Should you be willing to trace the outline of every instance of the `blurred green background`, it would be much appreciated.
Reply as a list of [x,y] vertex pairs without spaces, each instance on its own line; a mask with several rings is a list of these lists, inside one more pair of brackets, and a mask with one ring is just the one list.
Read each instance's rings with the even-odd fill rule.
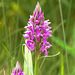
[[4,75],[5,72],[5,75],[11,75],[12,70],[14,67],[17,60],[20,62],[22,70],[24,68],[23,65],[24,61],[22,53],[22,44],[24,44],[23,32],[25,31],[24,26],[26,26],[29,19],[30,15],[32,15],[34,10],[37,3],[37,1],[39,2],[41,6],[42,12],[44,12],[44,14],[45,20],[49,19],[51,23],[50,25],[52,28],[52,37],[48,38],[48,41],[53,45],[52,48],[48,49],[49,53],[48,55],[56,54],[56,53],[60,52],[60,54],[58,56],[50,58],[46,58],[41,69],[39,73],[39,75],[75,75],[75,0],[4,0],[0,0],[0,75]]

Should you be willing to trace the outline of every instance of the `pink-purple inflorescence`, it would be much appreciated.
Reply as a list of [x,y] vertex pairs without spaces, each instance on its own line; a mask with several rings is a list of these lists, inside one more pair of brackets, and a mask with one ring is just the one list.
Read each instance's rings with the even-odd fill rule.
[[18,61],[17,61],[15,69],[12,71],[12,75],[24,75],[24,72],[22,72],[22,68],[21,70],[20,65]]
[[52,46],[48,41],[47,43],[47,38],[51,36],[51,34],[49,34],[53,31],[49,30],[52,28],[48,26],[50,25],[48,24],[51,24],[51,22],[47,22],[50,20],[44,20],[44,15],[42,11],[41,13],[41,8],[39,4],[39,3],[38,1],[36,7],[32,16],[30,14],[30,18],[28,24],[27,23],[28,26],[23,27],[27,29],[24,33],[26,34],[23,34],[24,38],[28,39],[27,40],[26,44],[29,49],[29,50],[34,51],[32,50],[37,51],[38,50],[40,54],[43,52],[44,52],[46,57],[48,54],[47,49],[51,47]]

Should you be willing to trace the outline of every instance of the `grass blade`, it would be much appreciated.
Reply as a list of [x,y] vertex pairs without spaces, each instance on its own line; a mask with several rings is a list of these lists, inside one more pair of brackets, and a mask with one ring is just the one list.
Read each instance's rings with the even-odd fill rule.
[[64,65],[63,54],[61,52],[61,75],[64,75]]
[[60,54],[60,52],[58,52],[57,54],[46,56],[42,56],[41,58],[45,57],[49,58],[47,57],[54,57]]
[[73,38],[74,42],[73,47],[75,50],[75,26],[74,24],[73,34]]
[[7,41],[7,45],[8,45],[8,41],[7,34],[7,28],[5,15],[4,3],[4,1],[2,0],[2,9],[4,21],[5,28],[5,32],[7,40],[5,41]]
[[67,71],[68,75],[69,75],[69,71],[68,60],[67,51],[66,46],[66,42],[65,31],[64,26],[63,17],[61,5],[61,1],[59,0],[59,6],[61,19],[62,25],[63,34],[64,42],[65,46],[64,44],[66,56],[66,61],[67,65],[66,63],[67,67]]
[[9,55],[9,57],[10,55],[12,59],[13,58],[8,50],[5,46],[6,45],[2,44],[5,49]]
[[39,72],[40,72],[40,68],[41,69],[44,62],[46,58],[43,58],[43,59],[39,68]]

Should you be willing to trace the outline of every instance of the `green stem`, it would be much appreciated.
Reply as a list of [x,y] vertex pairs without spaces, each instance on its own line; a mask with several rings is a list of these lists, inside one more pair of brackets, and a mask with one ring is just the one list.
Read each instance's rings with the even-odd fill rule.
[[36,54],[35,55],[35,66],[34,75],[38,75],[39,63],[38,53]]

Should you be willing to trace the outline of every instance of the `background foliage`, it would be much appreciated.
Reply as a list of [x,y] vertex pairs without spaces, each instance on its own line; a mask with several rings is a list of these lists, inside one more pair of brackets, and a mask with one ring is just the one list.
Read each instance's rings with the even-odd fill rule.
[[43,57],[44,61],[41,68],[39,72],[39,75],[75,75],[75,0],[0,0],[0,75],[3,75],[5,72],[5,75],[11,75],[12,70],[14,67],[17,60],[19,61],[23,70],[24,59],[22,53],[22,44],[24,44],[23,32],[25,31],[24,26],[28,24],[27,23],[29,19],[30,15],[32,15],[36,5],[37,1],[40,3],[42,10],[42,12],[44,12],[45,19],[49,19],[51,22],[52,31],[52,38],[51,36],[48,40],[53,46],[52,48],[48,49],[49,53],[49,55],[55,54],[59,52],[61,53],[58,56],[50,58],[44,58]]

